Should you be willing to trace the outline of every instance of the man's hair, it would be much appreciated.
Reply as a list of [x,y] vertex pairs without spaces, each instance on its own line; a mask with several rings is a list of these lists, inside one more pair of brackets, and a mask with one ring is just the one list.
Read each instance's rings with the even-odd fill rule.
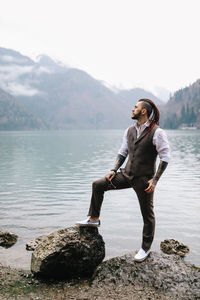
[[[160,113],[157,107],[153,101],[149,99],[145,98],[141,99],[137,102],[142,102],[142,108],[146,109],[147,111],[148,119],[151,116],[150,121],[149,119],[150,123],[149,129],[151,130],[155,125],[159,125]],[[150,115],[152,114],[152,116]]]

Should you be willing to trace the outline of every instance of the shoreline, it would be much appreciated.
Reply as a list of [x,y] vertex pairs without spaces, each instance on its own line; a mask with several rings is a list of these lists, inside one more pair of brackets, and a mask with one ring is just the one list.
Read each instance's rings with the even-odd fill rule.
[[[26,271],[30,271],[30,268],[32,251],[27,251],[25,248],[24,243],[23,246],[19,247],[15,247],[17,246],[15,245],[8,249],[1,247],[2,253],[0,252],[1,262],[0,260],[1,267],[9,268],[14,269],[20,269]],[[195,263],[192,259],[193,253],[189,252],[185,258],[184,257],[184,261],[188,264],[195,266],[196,268],[200,268],[200,264]],[[115,257],[117,256],[115,255],[106,255],[106,256],[103,261],[106,261]],[[152,251],[156,251],[158,253],[162,253],[162,250],[153,248]],[[19,255],[16,255],[11,252],[19,253],[19,251],[22,251],[23,249],[23,254]],[[26,258],[23,263],[21,263],[21,259],[23,258],[24,260],[24,254]],[[120,253],[120,256],[126,253],[128,253],[124,251],[123,250],[121,255]],[[18,262],[19,260],[19,263],[16,263],[16,257]],[[8,259],[8,263],[4,260]],[[4,261],[2,262],[2,257]],[[12,255],[12,260],[11,258]]]

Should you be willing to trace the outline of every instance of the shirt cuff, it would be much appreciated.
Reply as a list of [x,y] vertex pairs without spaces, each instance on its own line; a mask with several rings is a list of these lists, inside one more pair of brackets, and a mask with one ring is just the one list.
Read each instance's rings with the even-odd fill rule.
[[160,160],[165,162],[169,163],[170,158],[166,156],[161,158],[160,159]]
[[128,154],[124,152],[119,151],[118,154],[119,154],[126,158]]

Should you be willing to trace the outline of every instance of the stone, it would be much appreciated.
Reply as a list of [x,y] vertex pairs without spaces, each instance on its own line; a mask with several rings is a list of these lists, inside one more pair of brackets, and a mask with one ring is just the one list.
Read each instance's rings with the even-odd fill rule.
[[131,252],[123,256],[110,259],[105,261],[98,266],[93,276],[91,284],[91,288],[104,287],[114,289],[119,286],[123,286],[134,285],[144,289],[147,287],[152,288],[163,293],[167,297],[174,297],[171,299],[178,299],[193,300],[200,299],[200,268],[194,267],[188,263],[186,264],[183,259],[175,255],[168,255],[163,253],[151,252],[147,259],[144,261],[139,263],[134,261],[135,252]]
[[189,251],[189,247],[178,241],[173,239],[167,239],[160,243],[160,247],[163,252],[167,254],[175,254],[181,257],[184,257]]
[[58,230],[48,235],[42,237],[34,249],[31,260],[31,270],[33,274],[40,277],[64,279],[82,278],[91,277],[97,267],[103,260],[105,256],[105,244],[102,237],[99,233],[97,228],[93,227],[71,227],[59,230]]
[[18,237],[15,233],[5,230],[0,230],[0,246],[7,248],[11,247],[12,246],[17,242],[18,238]]
[[31,241],[27,243],[26,244],[26,250],[29,251],[34,251],[37,246],[42,242],[46,240],[46,236],[44,235],[37,237],[36,239]]

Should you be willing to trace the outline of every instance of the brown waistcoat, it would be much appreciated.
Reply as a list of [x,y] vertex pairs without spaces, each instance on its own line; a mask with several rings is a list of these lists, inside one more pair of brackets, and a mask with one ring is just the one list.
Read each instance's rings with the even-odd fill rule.
[[128,130],[127,134],[128,146],[128,154],[129,154],[127,163],[124,169],[121,170],[124,176],[130,181],[132,181],[134,177],[143,176],[153,176],[155,172],[157,153],[156,148],[153,144],[153,136],[155,131],[159,126],[155,125],[149,134],[148,132],[148,128],[145,129],[137,140],[137,134],[135,126],[131,126]]

